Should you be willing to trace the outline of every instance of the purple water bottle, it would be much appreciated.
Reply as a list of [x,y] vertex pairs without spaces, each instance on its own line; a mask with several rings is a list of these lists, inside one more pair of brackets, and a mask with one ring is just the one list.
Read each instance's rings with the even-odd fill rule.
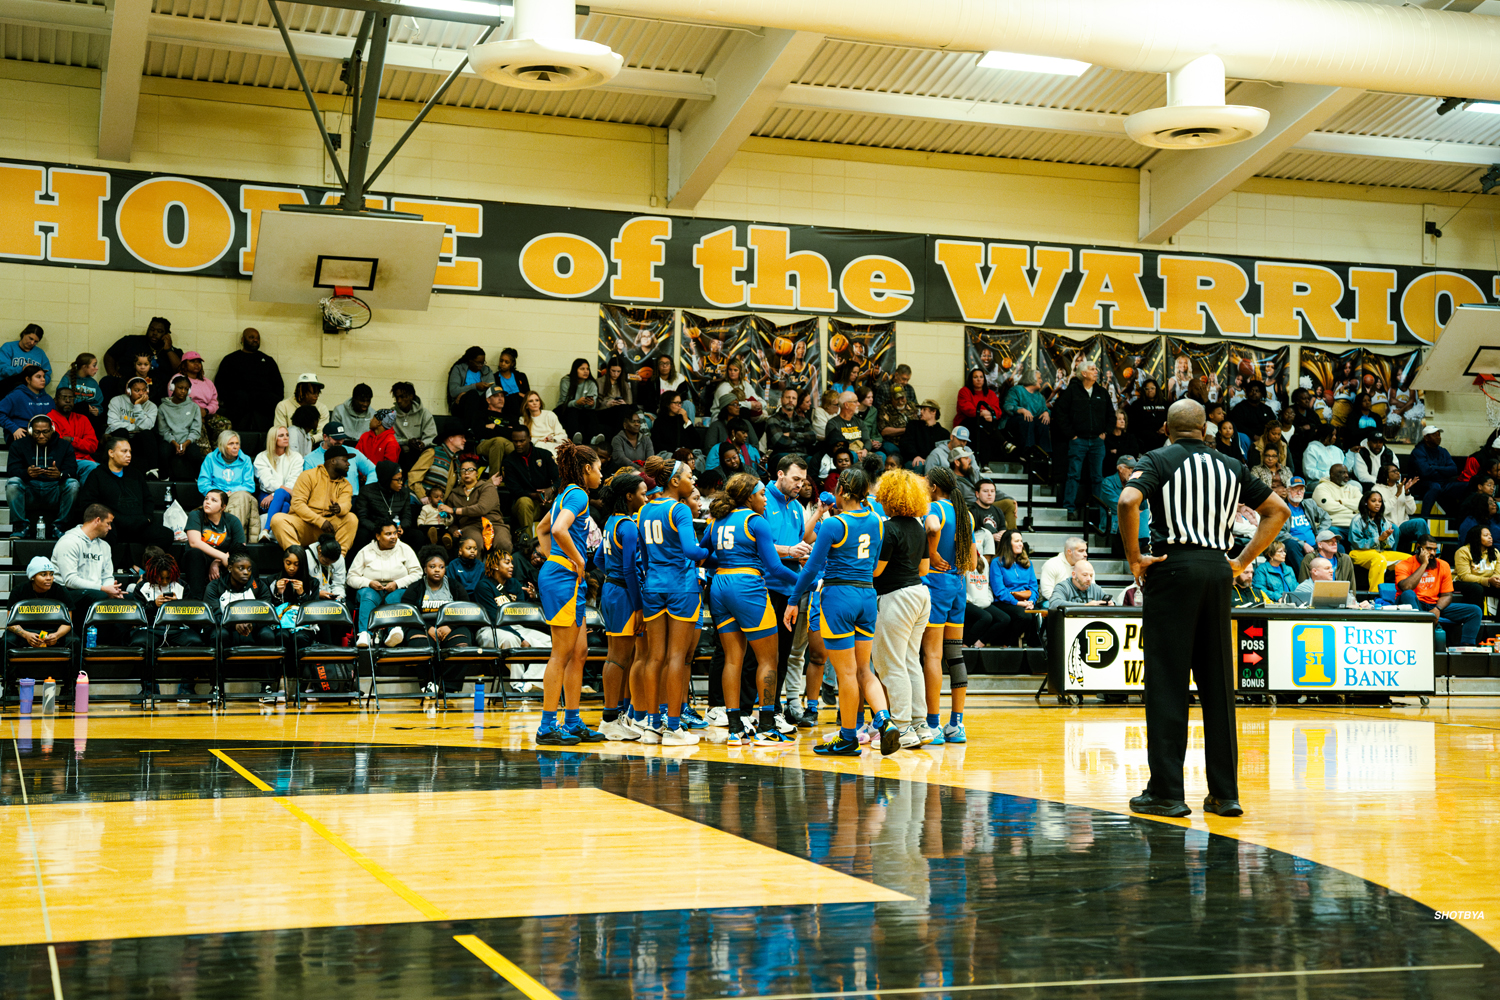
[[75,701],[74,710],[75,714],[86,714],[88,710],[89,690],[89,678],[86,672],[80,670],[75,685]]
[[31,715],[33,706],[35,680],[30,678],[22,678],[19,680],[20,710],[21,715]]

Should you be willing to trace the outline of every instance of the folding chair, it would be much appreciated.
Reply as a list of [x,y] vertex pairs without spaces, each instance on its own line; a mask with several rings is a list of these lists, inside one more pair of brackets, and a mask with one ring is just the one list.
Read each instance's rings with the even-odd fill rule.
[[[161,645],[154,650],[155,673],[160,684],[162,667],[178,670],[175,676],[181,689],[182,666],[194,666],[201,668],[195,675],[206,677],[210,684],[210,692],[206,697],[198,696],[194,690],[177,700],[205,701],[211,704],[219,701],[218,668],[218,621],[210,606],[200,600],[177,600],[164,603],[158,610],[155,626],[189,625],[202,629],[205,644],[201,646],[183,646]],[[153,646],[158,643],[153,630]]]
[[[247,625],[254,640],[254,632],[264,627],[275,629],[278,621],[271,603],[258,600],[242,600],[229,603],[223,612],[220,660],[216,684],[222,703],[234,700],[259,700],[261,684],[267,683],[267,667],[275,667],[290,698],[292,690],[287,678],[285,643],[278,638],[269,644],[252,643],[232,645],[233,638],[238,636],[238,626]],[[253,682],[254,688],[249,694],[229,694],[230,682]]]
[[[546,662],[551,656],[551,646],[541,647],[519,647],[501,648],[497,651],[499,659],[496,693],[502,700],[502,709],[508,706],[508,701],[515,678],[512,674],[510,667]],[[501,606],[496,619],[496,628],[511,625],[522,626],[546,633],[550,631],[539,603],[526,601],[514,601]]]
[[[427,698],[426,683],[436,677],[433,670],[434,645],[426,632],[427,627],[418,608],[405,602],[378,606],[372,613],[368,626],[374,643],[366,652],[372,675],[372,694],[378,711],[379,699],[378,685],[381,680],[392,681],[414,680],[419,685],[415,694],[389,696],[423,699]],[[400,627],[404,634],[401,644],[394,646],[383,645],[377,631]]]
[[[357,702],[361,699],[358,651],[354,646],[336,645],[322,641],[322,635],[305,644],[295,638],[290,644],[289,656],[294,666],[297,705],[306,699],[327,698],[351,699]],[[293,625],[342,626],[352,631],[353,623],[344,605],[334,600],[319,600],[306,603],[300,607],[294,620]],[[341,691],[326,689],[321,691],[309,688],[309,677],[315,685],[335,688],[347,682],[351,690]]]
[[[474,644],[464,647],[439,647],[435,652],[434,673],[442,677],[444,664],[461,663],[465,666],[465,680],[472,676],[482,680],[490,668],[498,669],[498,647],[493,645],[487,648],[480,643],[480,630],[492,627],[493,622],[487,610],[480,605],[472,602],[453,602],[444,605],[439,609],[434,627],[451,626],[462,626],[470,629],[474,635]],[[446,689],[442,694],[442,705],[446,707]],[[477,668],[477,673],[469,672]]]
[[[26,646],[11,647],[13,638],[7,630],[0,652],[0,710],[6,705],[12,680],[11,663],[25,663],[28,674],[41,674],[35,678],[39,682],[47,676],[61,678],[75,673],[76,643],[74,634],[63,637],[56,645],[37,648]],[[62,625],[72,626],[68,609],[61,601],[31,598],[16,603],[10,609],[6,626],[18,625],[33,633],[53,633]]]
[[[143,708],[153,707],[156,696],[151,643],[141,646],[126,644],[107,644],[99,642],[90,650],[85,642],[80,642],[79,657],[80,668],[88,673],[91,681],[135,681],[141,684],[142,690],[139,696],[115,700],[140,701]],[[79,633],[86,636],[90,626],[100,627],[102,636],[105,629],[114,630],[143,628],[150,625],[141,605],[131,599],[106,597],[92,605],[86,612]],[[109,700],[105,695],[91,693],[91,701]]]

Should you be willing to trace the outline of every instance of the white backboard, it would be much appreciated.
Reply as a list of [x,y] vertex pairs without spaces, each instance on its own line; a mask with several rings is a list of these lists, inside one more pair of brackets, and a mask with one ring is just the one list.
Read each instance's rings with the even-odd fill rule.
[[1477,375],[1500,375],[1500,306],[1467,305],[1456,309],[1424,361],[1413,383],[1414,389],[1457,392],[1477,392],[1474,380]]
[[328,213],[265,211],[260,216],[250,297],[251,301],[315,304],[334,293],[334,286],[347,286],[372,309],[427,310],[446,227],[441,223]]

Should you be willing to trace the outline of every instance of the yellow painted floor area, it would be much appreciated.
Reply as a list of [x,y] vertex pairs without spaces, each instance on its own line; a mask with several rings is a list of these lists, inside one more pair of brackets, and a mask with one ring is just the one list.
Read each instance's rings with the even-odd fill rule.
[[[1440,911],[1483,912],[1460,921],[1492,945],[1500,948],[1500,703],[1493,699],[1435,699],[1429,708],[1302,706],[1240,708],[1241,794],[1248,814],[1239,820],[1204,815],[1198,807],[1205,792],[1200,748],[1188,752],[1188,795],[1195,814],[1183,823],[1307,858],[1396,890]],[[656,880],[652,908],[891,898],[875,887],[602,792],[575,789],[566,808],[531,801],[521,792],[295,797],[294,801],[446,911],[467,916],[612,909],[609,895],[589,889],[589,867],[601,852],[615,875],[626,862],[652,872],[693,851],[723,860],[710,871]],[[395,896],[324,862],[330,848],[270,799],[33,806],[57,939],[136,934],[87,911],[113,898],[115,911],[167,905],[179,932],[348,922],[422,919]],[[1120,812],[1146,782],[1145,723],[1141,707],[1039,707],[1028,698],[974,697],[966,720],[970,742],[853,760],[817,758],[807,737],[785,750],[706,743],[686,749],[599,743],[589,751],[711,759],[890,776],[1040,798]],[[98,711],[89,719],[31,720],[27,736],[70,738],[82,724],[91,738],[309,741],[329,745],[373,743],[530,748],[535,712],[350,712],[239,710],[221,715]],[[537,909],[538,885],[526,881],[511,894],[489,879],[496,900],[470,890],[473,843],[486,843],[485,865],[492,869],[510,847],[489,834],[485,817],[505,799],[536,812],[549,831],[512,848],[521,856],[559,852],[549,872],[576,872],[576,879],[545,875],[558,904]],[[0,909],[16,917],[0,929],[0,941],[34,940],[35,873],[19,864],[31,849],[13,807],[0,812],[0,841],[17,861],[0,884]],[[281,923],[262,901],[245,903],[232,922],[201,912],[193,897],[216,911],[225,891],[245,898],[271,891],[278,911],[297,910],[295,923]],[[267,861],[223,877],[224,859],[249,850]],[[133,889],[100,895],[98,874],[112,869]],[[621,824],[639,856],[606,847]],[[6,737],[22,730],[13,714],[0,723]],[[727,882],[737,868],[758,877]]]
[[[382,871],[394,877],[446,917],[461,919],[570,913],[902,900],[901,894],[596,788],[364,795],[301,795],[289,800]],[[55,940],[75,940],[414,921],[433,918],[348,860],[337,846],[271,797],[33,805],[31,811]],[[23,917],[36,908],[36,879],[31,864],[0,866],[0,913]],[[29,859],[32,843],[19,806],[0,811],[12,858]],[[0,946],[45,940],[37,920],[0,922]],[[714,859],[714,866],[683,866],[687,857]],[[621,885],[650,886],[650,893],[623,893]]]

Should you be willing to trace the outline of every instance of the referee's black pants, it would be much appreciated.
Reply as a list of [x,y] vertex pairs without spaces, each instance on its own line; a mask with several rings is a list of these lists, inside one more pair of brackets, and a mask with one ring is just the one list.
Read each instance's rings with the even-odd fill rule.
[[1173,549],[1164,561],[1153,565],[1145,574],[1142,634],[1144,653],[1144,696],[1150,776],[1148,791],[1158,798],[1184,800],[1183,768],[1188,739],[1190,677],[1196,684],[1203,717],[1207,779],[1210,794],[1221,799],[1237,799],[1237,738],[1233,686],[1230,618],[1232,581],[1230,566],[1224,554],[1215,550]]

